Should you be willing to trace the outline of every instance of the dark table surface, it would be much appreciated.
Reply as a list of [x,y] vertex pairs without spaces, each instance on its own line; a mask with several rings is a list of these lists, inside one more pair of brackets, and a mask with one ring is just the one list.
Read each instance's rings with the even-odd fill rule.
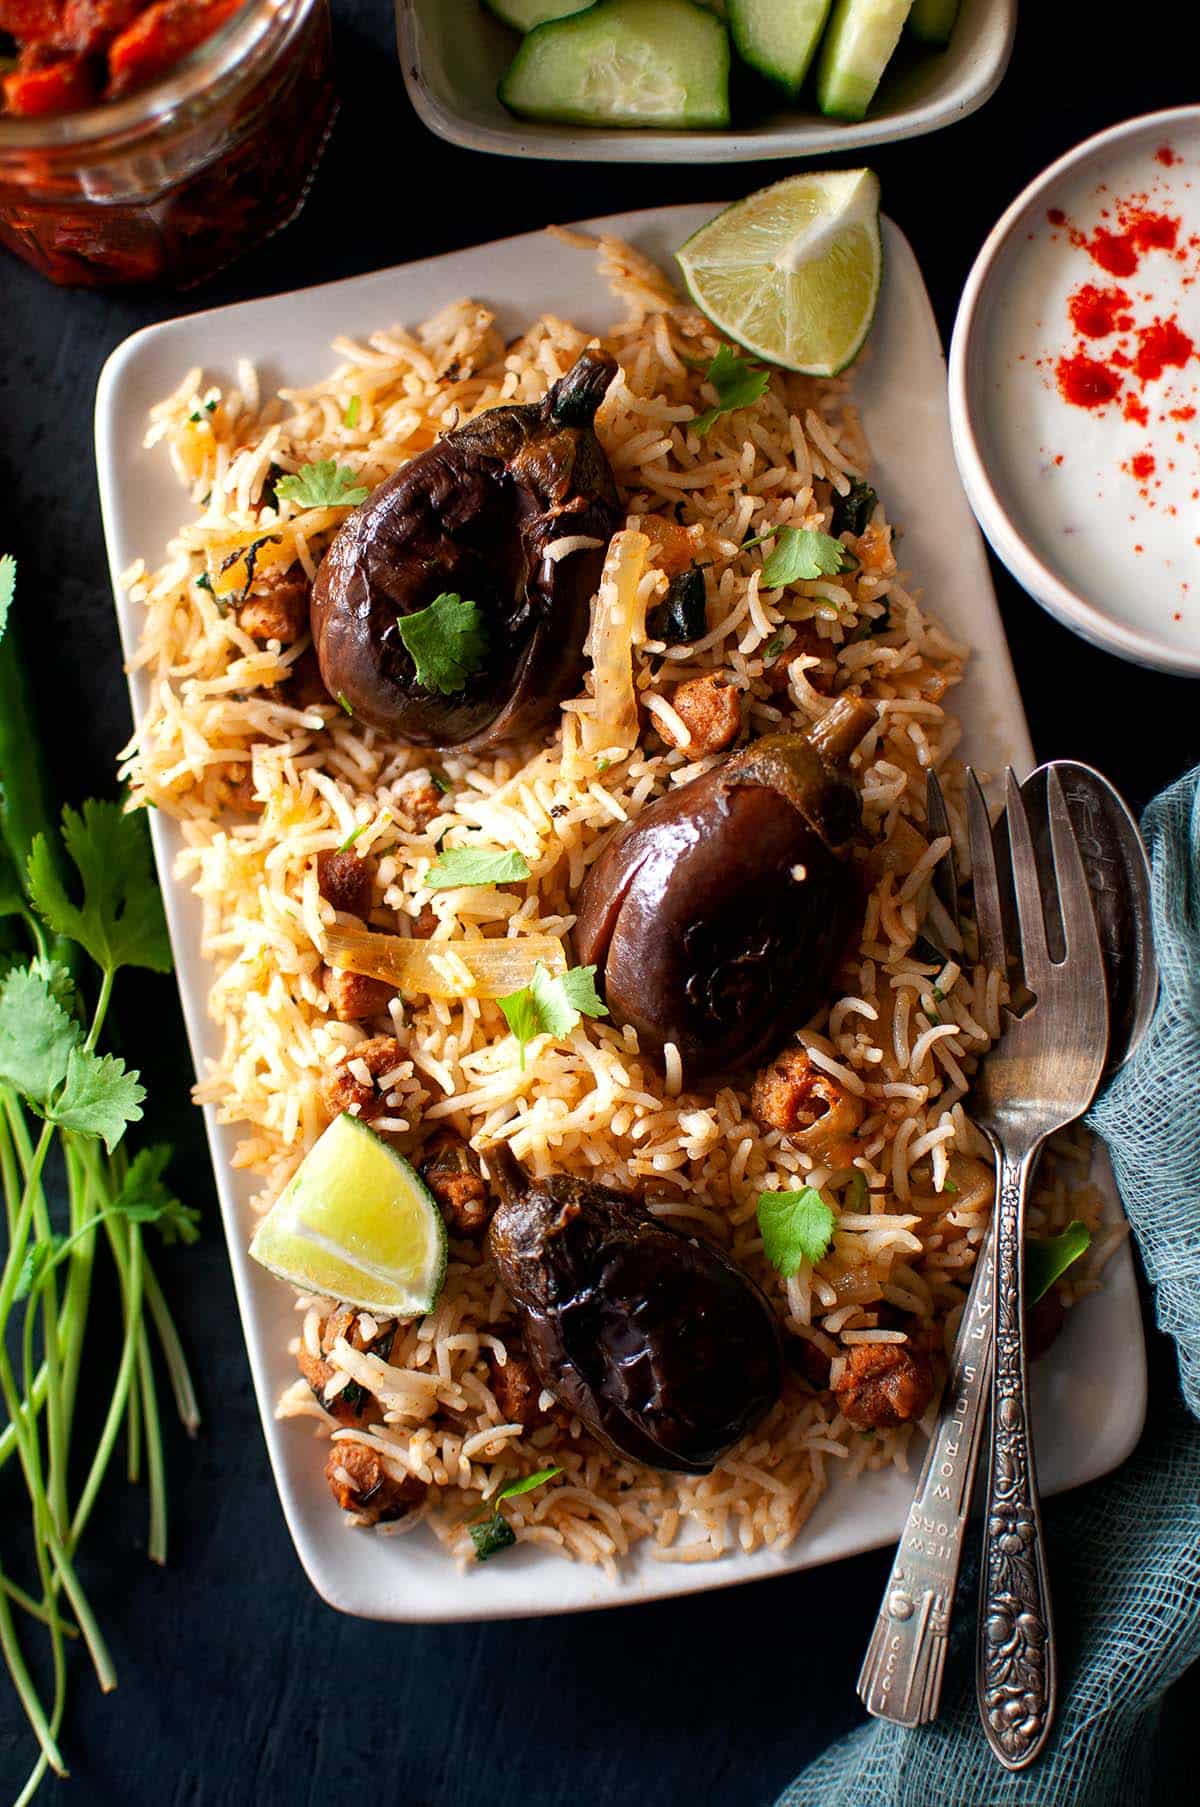
[[[340,1618],[314,1596],[297,1565],[274,1492],[252,1396],[199,1122],[186,1097],[191,1076],[170,981],[130,980],[118,1027],[151,1085],[151,1130],[178,1143],[177,1185],[207,1213],[203,1242],[161,1264],[198,1377],[205,1423],[195,1442],[170,1434],[171,1561],[162,1571],[145,1561],[144,1497],[114,1479],[95,1518],[83,1574],[118,1663],[119,1693],[104,1701],[77,1657],[65,1738],[74,1777],[42,1797],[76,1807],[152,1802],[184,1807],[405,1801],[431,1807],[555,1807],[640,1801],[766,1803],[811,1754],[861,1718],[852,1683],[889,1560],[884,1552],[766,1584],[605,1614],[481,1626],[394,1628]],[[286,232],[198,293],[124,300],[55,289],[7,257],[0,266],[0,547],[19,556],[33,683],[47,722],[53,774],[65,798],[113,791],[114,756],[130,727],[101,538],[91,437],[94,385],[107,354],[133,329],[197,307],[288,290],[563,220],[653,203],[738,197],[787,166],[641,167],[501,161],[454,149],[431,137],[412,115],[401,87],[387,0],[334,0],[343,112],[303,216]],[[1195,50],[1176,35],[1125,33],[1119,49],[1092,4],[1024,8],[1014,61],[998,94],[973,118],[937,135],[873,152],[888,209],[914,242],[946,338],[966,272],[989,226],[1026,181],[1079,139],[1121,118],[1194,99]],[[996,583],[1039,756],[1078,756],[1108,770],[1136,806],[1200,756],[1200,690],[1111,659],[1060,629],[996,567]],[[33,1747],[5,1683],[0,1683],[0,1797],[13,1798]],[[16,1507],[16,1495],[0,1493],[0,1524]]]

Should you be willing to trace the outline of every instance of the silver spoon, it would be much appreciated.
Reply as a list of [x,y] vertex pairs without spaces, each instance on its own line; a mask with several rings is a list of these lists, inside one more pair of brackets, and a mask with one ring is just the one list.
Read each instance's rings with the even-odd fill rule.
[[[982,1248],[962,1316],[939,1416],[904,1527],[857,1687],[869,1714],[913,1726],[937,1717],[951,1619],[990,1386],[993,1247],[990,1233]],[[1158,992],[1158,973],[1151,932],[1149,867],[1137,825],[1120,796],[1099,772],[1074,761],[1055,761],[1091,889],[1108,983],[1111,1017],[1106,1080],[1134,1054],[1149,1024]],[[1026,778],[1020,792],[1039,839],[1048,835],[1046,784],[1048,764]],[[928,819],[932,833],[946,832],[948,821],[939,788],[933,781]],[[1008,850],[1002,820],[993,835],[999,865]],[[949,907],[948,888],[943,878],[938,897]]]

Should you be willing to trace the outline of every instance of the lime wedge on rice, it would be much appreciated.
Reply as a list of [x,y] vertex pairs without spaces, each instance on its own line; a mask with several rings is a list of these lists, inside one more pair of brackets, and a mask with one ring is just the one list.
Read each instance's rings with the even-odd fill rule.
[[379,1316],[416,1317],[430,1311],[442,1287],[447,1257],[446,1228],[434,1200],[410,1164],[356,1117],[342,1113],[321,1135],[258,1227],[250,1247],[251,1256],[275,1274],[300,1289],[360,1307]]
[[875,314],[882,272],[878,180],[870,170],[804,173],[778,182],[725,209],[688,239],[677,255],[691,299],[724,334],[772,364],[814,376],[833,376],[850,364],[863,345]]

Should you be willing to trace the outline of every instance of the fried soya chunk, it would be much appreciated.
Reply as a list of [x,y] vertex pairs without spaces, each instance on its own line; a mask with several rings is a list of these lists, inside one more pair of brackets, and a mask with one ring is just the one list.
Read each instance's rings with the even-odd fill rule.
[[502,1367],[493,1354],[489,1351],[490,1385],[505,1423],[521,1423],[528,1431],[549,1422],[549,1414],[540,1407],[541,1384],[528,1357],[509,1348],[506,1362]]
[[432,905],[426,903],[405,927],[409,936],[416,939],[427,939],[432,937],[439,924],[439,918]]
[[386,1094],[372,1085],[366,1085],[350,1068],[351,1063],[362,1063],[373,1081],[403,1064],[406,1057],[399,1041],[393,1036],[379,1035],[368,1039],[347,1050],[338,1065],[327,1075],[322,1090],[323,1100],[331,1116],[350,1111],[367,1121],[386,1113]]
[[355,1022],[386,1014],[390,1000],[395,994],[395,987],[389,983],[345,970],[326,967],[323,971],[323,986],[338,1021]]
[[321,851],[317,856],[317,876],[319,893],[338,911],[365,918],[371,906],[373,871],[371,862],[361,858],[351,849]]
[[863,1102],[826,1071],[818,1067],[805,1049],[793,1048],[785,1051],[755,1079],[750,1098],[751,1112],[764,1127],[780,1130],[794,1145],[837,1165],[849,1164],[854,1154],[853,1138],[863,1118]]
[[836,673],[836,650],[831,641],[822,637],[812,621],[793,623],[794,633],[787,646],[769,663],[764,666],[763,677],[773,694],[788,690],[792,663],[800,656],[818,657],[822,664],[805,668],[804,675],[811,687],[822,695],[830,694]]
[[905,1344],[859,1344],[846,1351],[844,1368],[833,1388],[839,1407],[849,1423],[859,1429],[889,1429],[922,1416],[933,1396],[934,1384],[931,1366],[926,1352]]
[[677,686],[670,703],[689,731],[684,750],[698,757],[726,750],[738,736],[741,723],[740,694],[729,674],[714,671]]
[[411,1476],[397,1481],[388,1471],[380,1454],[370,1446],[350,1439],[339,1439],[332,1444],[325,1468],[325,1476],[336,1503],[343,1511],[354,1514],[360,1522],[370,1525],[397,1520],[407,1515],[424,1495],[424,1484]]
[[[365,1387],[350,1379],[330,1400],[325,1398],[325,1389],[335,1373],[334,1367],[320,1356],[313,1355],[302,1342],[297,1357],[299,1369],[317,1399],[340,1424],[361,1426],[382,1412],[379,1403]],[[390,1326],[367,1343],[361,1331],[361,1313],[354,1306],[340,1305],[332,1311],[321,1327],[320,1346],[324,1356],[330,1355],[338,1339],[344,1338],[356,1350],[381,1353],[385,1346],[390,1350],[396,1334]]]
[[238,626],[256,642],[278,641],[282,644],[293,644],[306,631],[308,623],[310,584],[301,567],[293,564],[286,572],[265,574],[237,610]]
[[401,827],[412,833],[424,833],[433,819],[445,808],[443,795],[428,779],[423,782],[406,787],[397,799],[397,805]]
[[479,1158],[469,1144],[450,1132],[443,1132],[434,1139],[421,1162],[421,1175],[438,1205],[449,1229],[465,1235],[473,1235],[484,1229],[492,1208],[492,1201]]

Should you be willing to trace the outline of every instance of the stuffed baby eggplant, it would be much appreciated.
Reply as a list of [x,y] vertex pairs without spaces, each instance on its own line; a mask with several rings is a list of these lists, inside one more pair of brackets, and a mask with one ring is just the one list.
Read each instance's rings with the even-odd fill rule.
[[871,705],[846,694],[807,735],[780,734],[764,737],[694,780],[659,799],[618,830],[590,871],[580,892],[575,940],[579,961],[597,966],[609,1011],[617,1022],[635,1026],[642,1048],[658,1054],[669,1041],[677,1047],[689,1076],[744,1066],[764,1055],[809,1014],[825,993],[848,930],[857,892],[847,849],[862,820],[859,793],[848,772],[849,756],[876,719]]
[[457,428],[383,484],[341,525],[320,566],[312,593],[311,625],[323,682],[356,719],[392,737],[419,745],[483,748],[520,738],[537,729],[580,684],[592,597],[619,514],[618,491],[592,421],[618,367],[606,351],[588,350],[538,404],[495,407]]

